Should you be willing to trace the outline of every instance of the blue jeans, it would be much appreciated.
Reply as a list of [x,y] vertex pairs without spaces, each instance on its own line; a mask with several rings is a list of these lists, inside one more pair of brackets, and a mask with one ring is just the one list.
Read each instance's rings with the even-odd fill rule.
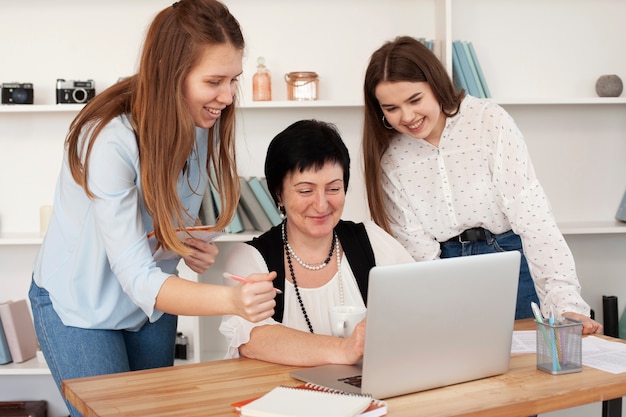
[[[64,325],[52,306],[47,290],[39,287],[32,281],[29,294],[37,337],[55,382],[61,391],[61,380],[168,366],[173,366],[177,323],[178,316],[165,314],[154,323],[147,322],[139,331],[87,329]],[[66,399],[65,400],[72,417],[83,417]]]
[[535,288],[526,259],[523,253],[521,238],[518,235],[511,231],[496,235],[486,231],[487,236],[487,240],[482,242],[444,242],[440,244],[441,248],[441,258],[447,258],[480,254],[500,252],[516,250],[522,254],[521,261],[518,288],[515,319],[529,318],[534,317],[530,305],[532,301],[539,304]]

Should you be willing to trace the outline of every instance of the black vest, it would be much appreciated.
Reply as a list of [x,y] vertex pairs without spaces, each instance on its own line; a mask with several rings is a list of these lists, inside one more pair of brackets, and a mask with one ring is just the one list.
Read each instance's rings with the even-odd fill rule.
[[[373,249],[363,223],[355,223],[351,221],[340,220],[335,229],[339,240],[353,272],[365,304],[367,305],[367,298],[369,271],[375,264]],[[281,225],[273,227],[262,235],[246,243],[256,248],[262,255],[267,265],[269,271],[277,271],[277,276],[273,282],[275,287],[284,292],[285,271],[284,250],[281,233]],[[277,294],[274,319],[282,323],[284,307],[284,294]]]

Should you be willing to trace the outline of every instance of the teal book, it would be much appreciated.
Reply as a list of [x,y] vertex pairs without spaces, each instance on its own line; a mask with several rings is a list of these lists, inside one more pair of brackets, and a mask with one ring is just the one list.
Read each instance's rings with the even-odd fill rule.
[[491,94],[489,89],[479,61],[474,47],[472,42],[467,42],[471,57],[473,61],[484,93],[486,98],[491,98]]
[[261,206],[270,220],[273,226],[279,225],[282,221],[279,212],[277,208],[274,204],[272,198],[269,196],[258,177],[251,177],[247,180],[249,185]]
[[461,67],[462,72],[464,76],[465,81],[467,85],[467,93],[475,97],[481,97],[481,93],[473,76],[471,68],[469,64],[468,58],[465,53],[465,50],[461,41],[453,41],[453,48],[458,56],[458,61]]
[[[239,233],[244,230],[243,225],[240,218],[238,213],[236,211],[231,221],[224,230],[227,233]],[[219,211],[221,207],[221,198],[215,187],[211,186],[212,195],[215,202],[216,212],[218,218],[221,214]]]
[[463,41],[462,43],[466,57],[467,57],[472,76],[477,86],[477,91],[480,93],[479,98],[486,98],[486,95],[483,89],[482,85],[475,63],[474,59],[472,55],[469,46],[469,42]]
[[0,318],[0,365],[6,364],[12,362],[12,358],[5,334],[2,326],[2,322]]
[[453,80],[454,84],[459,91],[464,89],[466,93],[469,93],[469,90],[460,64],[458,55],[456,49],[453,48],[453,55],[452,59],[453,67]]

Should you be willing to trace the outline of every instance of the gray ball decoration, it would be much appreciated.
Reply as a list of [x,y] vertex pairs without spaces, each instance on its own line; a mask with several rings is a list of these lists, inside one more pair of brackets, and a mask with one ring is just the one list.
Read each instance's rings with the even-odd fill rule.
[[623,85],[622,81],[618,75],[612,74],[607,74],[599,77],[597,81],[595,86],[596,92],[599,97],[619,97],[623,90]]

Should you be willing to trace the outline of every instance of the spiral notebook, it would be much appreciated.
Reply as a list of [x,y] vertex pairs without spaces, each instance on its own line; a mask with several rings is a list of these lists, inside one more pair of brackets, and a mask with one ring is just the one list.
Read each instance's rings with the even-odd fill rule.
[[346,417],[353,416],[372,417],[381,416],[387,413],[386,403],[375,399],[365,394],[348,393],[313,384],[306,384],[293,387],[279,386],[261,397],[247,400],[232,404],[242,417],[317,417],[321,416],[330,417]]

